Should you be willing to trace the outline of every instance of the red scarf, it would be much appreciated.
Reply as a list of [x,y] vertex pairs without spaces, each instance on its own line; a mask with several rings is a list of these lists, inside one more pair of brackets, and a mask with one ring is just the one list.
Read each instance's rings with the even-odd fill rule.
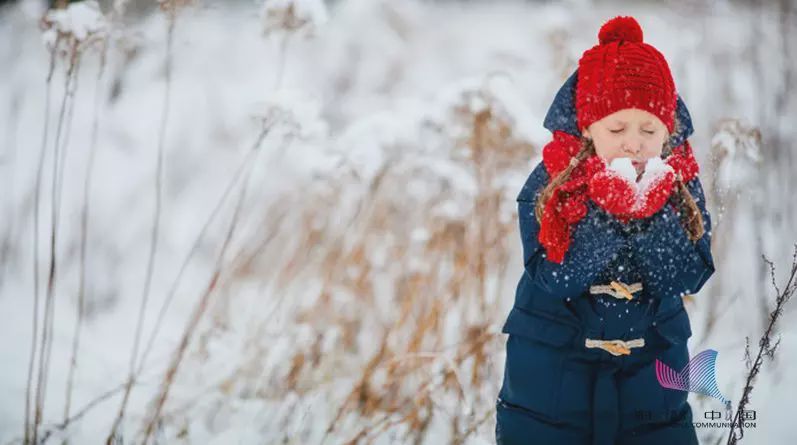
[[[642,196],[638,200],[635,186],[608,167],[605,161],[596,154],[580,161],[572,171],[569,180],[555,189],[545,206],[538,238],[540,243],[546,250],[548,260],[561,264],[571,241],[571,227],[587,214],[586,200],[590,198],[599,206],[616,217],[623,223],[627,223],[631,218],[642,219],[653,215],[666,204],[673,191],[677,176],[685,183],[698,174],[699,168],[689,143],[685,141],[663,161],[673,169],[657,176],[642,192]],[[582,145],[580,138],[561,131],[555,131],[553,140],[543,148],[543,162],[551,180],[565,169],[581,149]]]

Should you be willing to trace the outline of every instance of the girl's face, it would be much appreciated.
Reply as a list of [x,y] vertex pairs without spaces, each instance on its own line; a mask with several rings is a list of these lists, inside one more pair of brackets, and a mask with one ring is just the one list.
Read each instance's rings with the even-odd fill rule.
[[657,156],[661,156],[664,144],[669,136],[667,128],[661,120],[654,115],[644,110],[633,108],[627,108],[608,115],[592,124],[582,131],[582,135],[593,140],[597,155],[604,159],[607,163],[611,163],[613,159],[623,157],[630,157],[638,175],[643,172],[647,159]]

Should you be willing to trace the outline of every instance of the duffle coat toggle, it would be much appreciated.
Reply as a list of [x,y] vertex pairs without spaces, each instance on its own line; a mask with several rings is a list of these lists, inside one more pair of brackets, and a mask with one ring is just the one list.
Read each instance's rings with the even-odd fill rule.
[[[631,355],[631,348],[641,348],[645,346],[645,338],[639,338],[631,339],[627,340],[619,339],[604,340],[606,339],[585,338],[584,346],[587,348],[596,348],[604,350],[614,356]],[[590,286],[590,293],[594,295],[607,294],[615,298],[623,300],[631,300],[634,298],[633,294],[642,290],[643,286],[641,282],[637,282],[632,284],[626,284],[619,280],[612,280],[609,284],[595,285]]]
[[632,284],[626,284],[618,280],[612,280],[609,284],[601,285],[594,285],[590,286],[590,294],[607,294],[618,299],[624,299],[631,300],[634,298],[633,294],[642,290],[643,286],[641,282],[637,282]]
[[631,348],[638,348],[646,346],[644,338],[639,338],[626,341],[618,339],[610,340],[591,339],[587,338],[584,345],[588,348],[600,348],[610,353],[615,356],[628,355],[631,353]]

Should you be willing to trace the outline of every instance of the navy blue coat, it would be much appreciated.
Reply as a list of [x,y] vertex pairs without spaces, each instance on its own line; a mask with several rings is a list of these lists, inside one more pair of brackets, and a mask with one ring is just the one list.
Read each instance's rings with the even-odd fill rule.
[[[623,224],[588,199],[588,214],[573,228],[571,244],[561,265],[547,261],[545,251],[538,241],[539,225],[534,214],[538,194],[551,179],[541,161],[530,174],[517,197],[519,222],[525,270],[517,287],[514,307],[559,323],[546,328],[546,341],[563,342],[573,331],[578,329],[578,319],[563,303],[584,294],[593,283],[604,283],[609,276],[630,284],[641,277],[652,298],[669,300],[660,305],[660,312],[678,310],[682,295],[698,292],[715,270],[711,250],[711,217],[706,208],[704,191],[698,176],[686,184],[702,213],[705,235],[694,243],[689,240],[675,213],[667,204],[658,213],[645,220]],[[574,103],[576,72],[567,80],[558,93],[545,119],[545,126],[549,131],[562,130],[578,136]],[[678,130],[670,140],[671,146],[676,147],[683,143],[693,131],[690,115],[679,95],[677,108]],[[503,328],[504,333],[544,329],[532,320],[523,321],[513,310]],[[622,273],[613,276],[610,272],[629,262]],[[636,268],[640,275],[633,275]]]
[[[650,346],[672,347],[668,365],[678,369],[687,363],[686,341],[691,335],[690,323],[681,296],[698,292],[715,271],[711,250],[711,217],[706,208],[704,192],[699,178],[695,177],[686,184],[702,213],[705,234],[698,241],[690,241],[675,212],[669,204],[649,218],[624,225],[589,199],[587,215],[573,227],[571,243],[561,264],[547,261],[545,249],[538,243],[539,224],[535,216],[535,204],[541,189],[551,180],[542,161],[532,171],[517,197],[520,233],[522,241],[524,270],[516,289],[514,305],[501,330],[509,335],[507,367],[498,403],[508,402],[510,406],[536,409],[538,414],[546,411],[565,412],[568,403],[583,404],[587,401],[578,401],[578,382],[589,383],[570,376],[568,382],[561,382],[553,369],[549,375],[544,374],[546,360],[553,360],[539,349],[509,348],[513,336],[557,350],[583,350],[585,338],[604,334],[584,325],[577,308],[590,298],[589,287],[594,284],[606,284],[613,279],[626,283],[643,282],[642,298],[653,305],[652,333],[644,333]],[[562,130],[578,136],[573,100],[576,76],[575,72],[558,93],[545,120],[545,127],[551,131]],[[651,376],[653,355],[639,355],[647,367],[629,402],[643,407],[650,400],[661,399],[661,389]],[[677,113],[679,124],[677,132],[670,141],[673,147],[680,145],[692,132],[691,119],[679,96]],[[691,443],[686,439],[673,436],[655,438],[647,437],[647,443]],[[685,405],[686,393],[670,395],[673,407]],[[505,432],[504,443],[544,443],[509,438],[512,432]],[[544,385],[552,385],[553,389],[546,401]]]

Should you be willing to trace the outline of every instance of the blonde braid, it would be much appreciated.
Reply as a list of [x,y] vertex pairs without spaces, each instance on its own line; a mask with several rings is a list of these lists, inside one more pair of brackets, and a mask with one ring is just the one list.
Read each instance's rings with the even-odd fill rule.
[[681,223],[685,228],[690,240],[694,242],[699,239],[704,235],[703,219],[701,211],[693,197],[689,191],[679,172],[676,175],[676,192],[672,196],[677,197],[676,204],[679,210]]

